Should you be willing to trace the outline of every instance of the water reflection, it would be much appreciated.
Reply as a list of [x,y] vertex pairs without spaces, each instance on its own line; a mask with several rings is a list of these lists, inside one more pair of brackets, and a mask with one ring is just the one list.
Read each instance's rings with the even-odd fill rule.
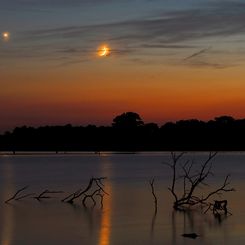
[[172,244],[175,245],[176,243],[176,210],[175,212],[173,209],[171,218],[172,224]]
[[[110,180],[111,179],[107,180],[105,186],[105,191],[110,195],[105,195],[103,204],[103,208],[101,222],[100,230],[99,239],[98,245],[109,245],[110,243],[111,229],[111,219],[112,199],[112,188]],[[102,167],[101,171],[102,175],[107,177],[110,178],[111,174],[111,163],[109,157],[106,156],[102,158]]]
[[187,234],[194,233],[198,234],[199,243],[203,243],[206,244],[207,237],[214,236],[213,232],[217,233],[219,232],[223,232],[223,237],[229,237],[229,232],[226,228],[226,225],[222,223],[230,216],[221,214],[223,215],[218,216],[213,214],[214,213],[204,214],[198,210],[187,210],[185,211],[172,211],[172,233],[171,244],[176,245],[174,244],[179,244],[179,240],[184,239],[182,244],[189,244],[190,240],[189,239],[181,238],[181,234]]
[[[10,205],[4,204],[4,207],[0,209],[1,212],[2,210],[1,219],[1,223],[2,221],[1,228],[1,238],[0,240],[2,245],[11,245],[12,243],[12,238],[14,231],[14,216],[13,207]],[[3,157],[3,162],[1,166],[1,170],[3,177],[3,183],[2,183],[5,188],[3,188],[2,196],[0,199],[2,201],[7,200],[11,194],[12,193],[14,192],[14,188],[13,184],[14,176],[13,168],[10,161],[8,161],[8,157]]]
[[157,214],[157,206],[155,206],[154,212],[152,217],[151,228],[150,237],[151,235],[151,241],[154,237],[154,232],[156,220]]
[[[99,241],[98,245],[108,245],[110,244],[111,226],[111,202],[110,198],[107,198],[107,196],[104,200],[104,204],[103,209],[104,209],[102,213],[101,225],[100,230]],[[106,191],[111,194],[111,188],[110,186],[106,188]]]
[[[129,156],[94,155],[92,159],[85,157],[53,158],[39,157],[21,157],[17,156],[6,158],[0,157],[0,245],[21,245],[32,244],[39,245],[68,244],[79,245],[83,244],[98,245],[127,244],[139,244],[143,245],[156,244],[229,244],[244,244],[244,198],[244,181],[239,181],[239,195],[232,193],[228,198],[231,204],[231,210],[234,215],[227,217],[223,216],[215,218],[211,211],[204,215],[194,211],[189,213],[172,212],[172,200],[168,200],[169,192],[163,190],[168,183],[164,178],[159,197],[159,209],[156,215],[148,188],[147,182],[151,169],[157,168],[158,160],[141,158],[137,160],[138,155],[134,155],[132,160]],[[80,198],[73,206],[59,202],[62,196],[39,203],[32,199],[27,199],[17,202],[10,202],[14,205],[3,204],[3,200],[7,199],[20,187],[29,184],[34,191],[41,191],[46,187],[56,189],[64,189],[67,193],[78,187],[81,178],[84,184],[91,175],[97,177],[109,177],[105,182],[105,189],[110,195],[104,197],[104,207],[100,210],[100,200],[98,196],[96,207],[92,208],[93,203],[88,201],[88,208],[84,208]],[[194,232],[200,235],[196,240],[184,238],[180,234]],[[46,178],[47,172],[51,174]],[[219,184],[218,180],[213,182]],[[153,162],[157,162],[156,167]],[[243,171],[243,167],[238,171]],[[159,174],[161,169],[157,169]],[[60,175],[56,173],[65,173]]]

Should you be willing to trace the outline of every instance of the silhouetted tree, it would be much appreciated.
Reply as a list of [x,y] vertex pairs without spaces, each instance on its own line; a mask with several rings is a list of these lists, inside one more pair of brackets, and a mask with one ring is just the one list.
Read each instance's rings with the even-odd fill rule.
[[121,128],[136,128],[136,127],[144,125],[144,123],[139,115],[140,114],[138,114],[134,112],[127,112],[115,117],[113,120],[112,126],[114,127]]
[[221,116],[219,117],[215,117],[215,121],[220,124],[229,124],[234,122],[235,120],[233,117],[229,116]]
[[145,130],[151,133],[157,132],[159,128],[157,124],[155,123],[146,123],[148,124],[144,124],[144,126]]

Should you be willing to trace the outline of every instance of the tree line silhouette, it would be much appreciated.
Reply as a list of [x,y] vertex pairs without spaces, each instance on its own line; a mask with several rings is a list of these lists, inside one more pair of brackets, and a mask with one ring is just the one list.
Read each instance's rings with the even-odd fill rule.
[[206,122],[195,119],[187,120],[182,120],[175,122],[168,122],[159,127],[156,123],[144,123],[140,116],[134,112],[126,112],[114,118],[111,126],[97,126],[93,125],[83,126],[73,126],[69,124],[64,126],[45,126],[36,128],[27,126],[17,127],[11,132],[7,132],[0,136],[0,151],[54,151],[58,152],[75,151],[93,151],[97,152],[104,151],[195,151],[206,151],[245,150],[245,119],[235,119],[230,116],[221,116]]

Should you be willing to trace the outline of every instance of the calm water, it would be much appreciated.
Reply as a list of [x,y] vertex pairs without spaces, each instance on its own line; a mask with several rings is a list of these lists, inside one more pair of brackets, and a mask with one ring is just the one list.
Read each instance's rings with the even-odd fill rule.
[[[212,172],[216,175],[209,178],[210,188],[214,188],[220,184],[227,173],[231,174],[231,185],[238,191],[231,193],[227,193],[223,198],[227,198],[229,202],[229,210],[234,214],[221,221],[214,218],[212,214],[202,214],[197,211],[185,214],[172,211],[172,198],[167,189],[170,181],[171,172],[169,168],[162,163],[170,160],[169,153],[112,154],[107,152],[100,155],[90,153],[77,155],[32,155],[0,156],[0,245],[25,245],[84,244],[88,245],[155,244],[245,244],[245,177],[245,153],[219,153],[215,159]],[[66,204],[59,201],[66,195],[86,186],[91,176],[97,177],[106,176],[105,189],[110,195],[105,197],[103,209],[99,204],[93,208],[91,204],[85,209],[79,200],[73,205]],[[29,185],[25,193],[39,193],[46,189],[66,192],[62,194],[53,195],[54,198],[40,202],[30,198],[5,204],[4,201],[14,194],[17,189]],[[159,204],[157,215],[154,211],[154,204],[150,188],[149,181],[152,177],[156,178],[155,186]],[[200,163],[207,157],[208,153],[190,153],[185,158],[193,158],[196,164]],[[195,240],[183,238],[181,233],[197,232],[201,236]],[[199,191],[204,193],[204,188]]]

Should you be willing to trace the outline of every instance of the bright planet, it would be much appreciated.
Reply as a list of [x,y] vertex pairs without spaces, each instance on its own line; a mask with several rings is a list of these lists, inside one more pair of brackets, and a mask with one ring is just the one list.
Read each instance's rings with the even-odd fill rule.
[[8,40],[10,36],[10,33],[8,32],[4,32],[3,31],[2,36],[4,40]]

